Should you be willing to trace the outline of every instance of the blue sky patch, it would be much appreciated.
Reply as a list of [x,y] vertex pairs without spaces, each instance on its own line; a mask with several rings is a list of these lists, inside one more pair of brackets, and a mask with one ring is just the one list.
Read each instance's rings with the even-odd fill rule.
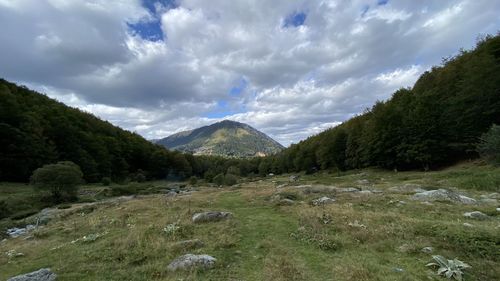
[[381,6],[379,5],[385,5],[390,1],[388,0],[379,0],[377,1],[377,5]]
[[203,115],[205,116],[202,117],[211,118],[221,118],[232,115],[246,112],[245,107],[244,105],[239,106],[239,108],[231,108],[231,107],[228,101],[224,100],[220,100],[218,101],[217,102],[217,108],[214,110]]
[[127,23],[128,27],[133,31],[133,33],[138,35],[143,39],[151,41],[158,41],[163,40],[164,35],[159,20],[155,19],[154,21],[149,22]]
[[294,12],[286,17],[283,26],[286,27],[297,27],[303,25],[307,17],[307,15],[303,12]]
[[248,82],[243,78],[241,78],[238,83],[238,84],[232,87],[229,91],[229,95],[235,97],[235,96],[239,96],[246,88],[248,84]]

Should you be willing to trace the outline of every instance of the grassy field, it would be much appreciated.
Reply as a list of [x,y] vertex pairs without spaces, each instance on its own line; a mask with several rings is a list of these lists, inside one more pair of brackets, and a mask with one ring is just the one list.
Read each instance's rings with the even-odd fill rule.
[[[410,195],[390,192],[390,187],[406,184],[419,184],[425,189],[456,187],[462,193],[477,199],[500,189],[500,169],[476,164],[463,164],[446,170],[433,172],[392,172],[376,170],[353,171],[346,173],[325,173],[303,176],[298,183],[288,183],[288,176],[278,176],[240,184],[238,188],[214,188],[201,186],[192,194],[170,197],[161,194],[143,195],[127,201],[112,201],[76,212],[70,212],[33,232],[31,239],[17,238],[0,242],[0,280],[47,266],[59,275],[59,280],[445,280],[435,274],[435,270],[425,266],[431,259],[432,254],[442,255],[450,259],[457,258],[471,265],[465,272],[464,280],[500,280],[500,216],[496,204],[463,205],[434,201],[432,205],[410,200]],[[217,258],[216,266],[212,270],[171,273],[166,266],[176,257],[185,253],[208,254]],[[355,193],[307,192],[294,185],[324,184],[342,187],[366,187],[378,189],[383,192],[363,195]],[[209,210],[228,211],[234,213],[231,219],[214,223],[192,224],[191,219],[193,213]],[[0,198],[17,198],[33,196],[24,186],[0,185]],[[175,242],[195,238],[202,240],[205,244],[202,248],[191,250],[176,246]],[[324,195],[335,197],[336,203],[324,206],[313,206],[308,202]],[[464,218],[462,213],[477,210],[489,215],[491,219],[479,221]],[[162,189],[167,183],[140,183],[141,193]],[[89,186],[87,196],[94,197],[102,191],[103,187]],[[292,198],[296,202],[291,205],[276,204],[276,198]],[[167,233],[163,229],[172,223],[178,227],[176,231]],[[430,246],[434,248],[433,254],[423,253],[421,248]],[[9,251],[24,254],[17,257],[7,257]],[[462,223],[470,223],[474,227],[466,227]]]

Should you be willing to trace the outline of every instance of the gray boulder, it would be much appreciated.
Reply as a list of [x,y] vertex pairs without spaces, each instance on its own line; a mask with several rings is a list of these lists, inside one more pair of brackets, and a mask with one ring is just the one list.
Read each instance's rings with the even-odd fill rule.
[[56,274],[52,272],[49,268],[43,268],[41,269],[33,272],[20,275],[7,279],[7,281],[52,281],[56,280],[57,276]]
[[350,187],[346,188],[335,188],[335,191],[338,193],[351,193],[358,192],[361,190],[356,188]]
[[228,212],[213,211],[209,211],[207,212],[197,213],[192,216],[192,219],[193,223],[197,223],[212,222],[219,221],[232,217],[232,213]]
[[467,212],[463,214],[464,216],[464,217],[472,219],[481,220],[485,220],[489,218],[487,215],[479,211],[474,211],[472,212]]
[[207,255],[200,255],[186,254],[175,259],[168,265],[167,269],[170,271],[184,270],[199,269],[209,269],[214,267],[216,260],[214,257]]
[[287,206],[295,204],[295,201],[292,200],[288,198],[282,198],[284,199],[280,199],[277,203],[278,205],[283,206]]
[[311,205],[318,206],[325,205],[334,203],[335,201],[336,200],[331,198],[324,196],[323,197],[316,199],[311,202],[313,204]]
[[444,189],[434,190],[426,191],[414,194],[411,198],[414,200],[425,201],[446,201],[454,203],[465,204],[475,204],[476,200],[472,198],[467,197],[456,192]]

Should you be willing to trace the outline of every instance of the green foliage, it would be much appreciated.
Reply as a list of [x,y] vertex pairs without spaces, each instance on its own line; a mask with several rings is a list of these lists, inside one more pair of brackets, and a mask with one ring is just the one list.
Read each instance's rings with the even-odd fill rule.
[[489,162],[495,165],[500,166],[500,126],[495,124],[489,129],[489,131],[483,134],[480,139],[480,143],[478,144],[477,149],[481,156]]
[[439,255],[434,255],[433,258],[435,262],[427,264],[426,266],[438,266],[437,274],[442,275],[449,279],[453,279],[461,281],[463,273],[462,270],[469,268],[471,266],[457,259],[449,260]]
[[237,184],[238,180],[238,179],[235,175],[231,174],[226,174],[224,178],[224,184],[228,186],[231,186]]
[[139,169],[136,173],[133,174],[131,178],[132,180],[133,181],[141,183],[142,182],[146,181],[146,176],[143,170]]
[[217,175],[213,178],[213,182],[218,185],[223,185],[224,183],[224,173],[223,175],[222,173]]
[[0,219],[6,218],[10,216],[11,215],[11,211],[8,206],[6,202],[4,200],[0,200]]
[[[477,43],[475,50],[463,51],[455,57],[445,60],[442,66],[435,67],[421,75],[413,87],[397,90],[388,101],[380,101],[363,113],[337,126],[289,147],[277,155],[261,159],[257,169],[261,177],[269,172],[278,173],[304,172],[312,173],[319,169],[344,170],[376,166],[384,168],[401,170],[414,169],[426,170],[441,167],[458,161],[477,157],[476,148],[477,139],[494,124],[500,124],[500,96],[498,91],[500,83],[500,35],[486,37]],[[478,149],[481,154],[495,163],[499,163],[500,131],[499,126],[493,126],[488,133],[484,135]]]
[[189,179],[189,184],[194,185],[197,183],[198,179],[196,176],[191,176]]
[[112,183],[111,178],[107,177],[103,177],[101,181],[103,186],[108,186]]
[[64,161],[56,164],[49,164],[35,170],[31,178],[31,184],[37,189],[50,191],[53,199],[57,202],[64,200],[76,198],[78,187],[83,181],[83,174],[78,166],[72,162],[68,161]]

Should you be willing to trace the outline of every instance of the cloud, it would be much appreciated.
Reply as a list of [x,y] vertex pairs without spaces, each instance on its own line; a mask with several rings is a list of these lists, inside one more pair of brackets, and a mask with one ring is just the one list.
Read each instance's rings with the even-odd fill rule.
[[387,98],[398,88],[411,86],[422,72],[463,47],[471,48],[479,34],[494,33],[500,28],[499,3],[487,0],[399,1],[362,0],[348,1],[289,1],[161,0],[134,1],[102,0],[0,0],[0,25],[9,27],[0,30],[0,76],[35,88],[70,105],[93,113],[122,127],[139,133],[148,138],[158,138],[183,130],[209,124],[224,118],[245,122],[267,133],[286,145],[298,141],[358,114],[378,100]]

